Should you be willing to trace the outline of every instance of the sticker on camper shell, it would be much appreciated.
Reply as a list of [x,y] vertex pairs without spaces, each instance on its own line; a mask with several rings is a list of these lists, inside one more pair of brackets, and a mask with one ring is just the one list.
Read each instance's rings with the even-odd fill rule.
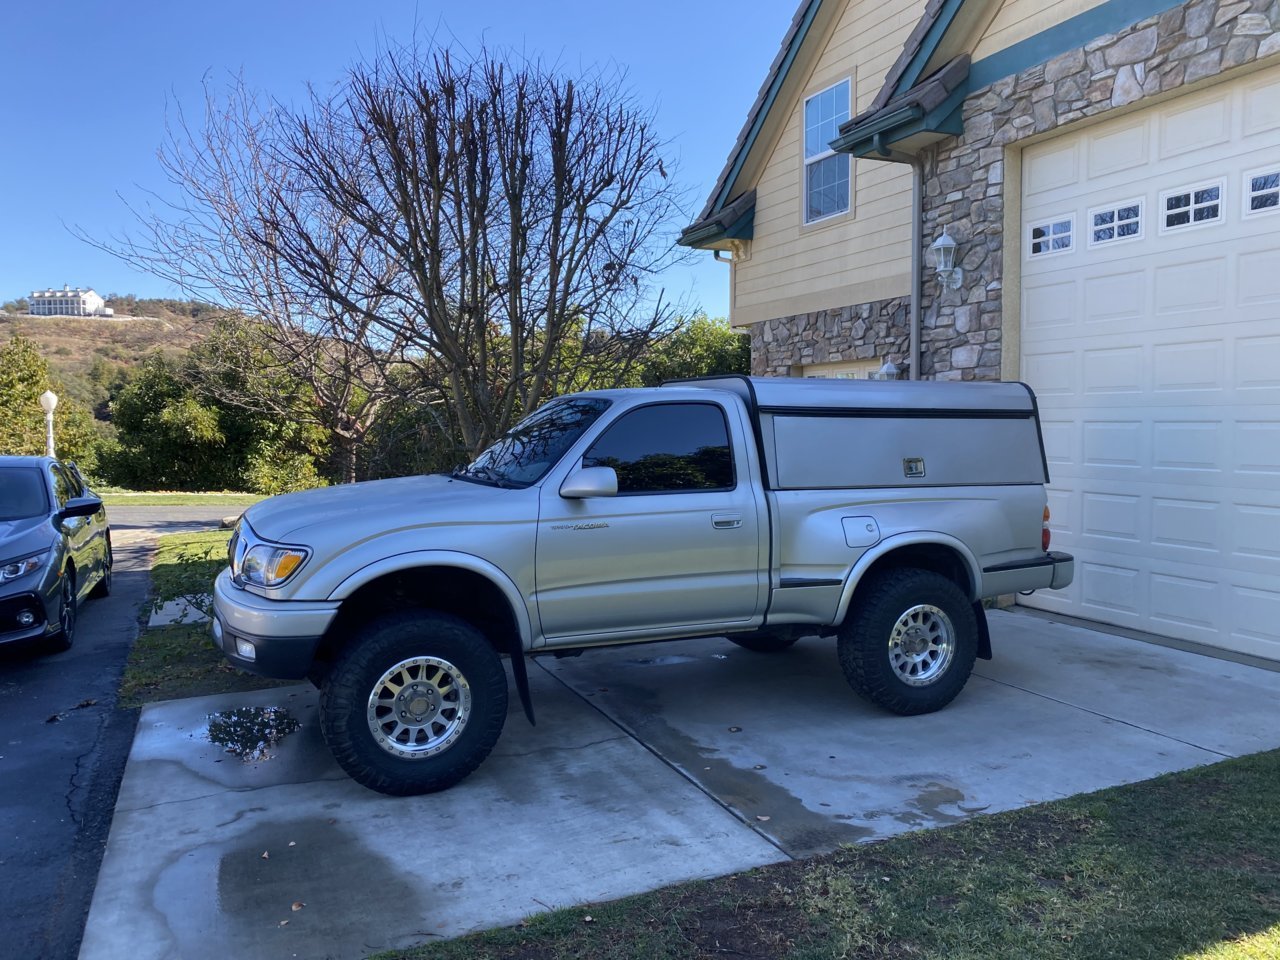
[[924,478],[926,474],[925,469],[925,463],[923,458],[903,458],[903,465],[904,476],[909,479]]

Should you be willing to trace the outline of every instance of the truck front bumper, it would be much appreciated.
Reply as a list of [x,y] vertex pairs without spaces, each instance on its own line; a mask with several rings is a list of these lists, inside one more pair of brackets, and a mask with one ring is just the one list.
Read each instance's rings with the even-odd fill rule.
[[300,679],[306,677],[312,665],[316,648],[337,612],[339,603],[331,602],[269,600],[235,586],[231,581],[229,570],[224,570],[216,579],[214,589],[214,613],[210,628],[214,644],[232,664],[251,673],[282,679]]

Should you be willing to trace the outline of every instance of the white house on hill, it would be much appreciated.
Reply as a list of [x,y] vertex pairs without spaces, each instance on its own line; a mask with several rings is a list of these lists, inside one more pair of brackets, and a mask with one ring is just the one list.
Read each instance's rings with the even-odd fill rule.
[[92,289],[71,288],[66,285],[61,289],[34,290],[29,296],[29,311],[30,315],[49,316],[89,316],[110,317],[114,315],[114,310],[105,307],[103,298]]

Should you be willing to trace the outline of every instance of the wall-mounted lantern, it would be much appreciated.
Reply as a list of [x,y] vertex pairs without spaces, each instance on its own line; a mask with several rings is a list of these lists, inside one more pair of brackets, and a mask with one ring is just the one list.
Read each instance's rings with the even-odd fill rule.
[[943,290],[954,290],[959,288],[963,281],[963,270],[955,265],[957,243],[944,229],[942,233],[929,248],[931,253],[937,281]]

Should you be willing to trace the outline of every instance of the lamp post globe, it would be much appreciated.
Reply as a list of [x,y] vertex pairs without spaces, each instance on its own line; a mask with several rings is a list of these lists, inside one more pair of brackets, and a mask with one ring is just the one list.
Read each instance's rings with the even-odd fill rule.
[[39,403],[45,414],[46,438],[46,456],[55,457],[53,425],[53,415],[58,403],[58,396],[50,390],[46,390],[39,396]]

